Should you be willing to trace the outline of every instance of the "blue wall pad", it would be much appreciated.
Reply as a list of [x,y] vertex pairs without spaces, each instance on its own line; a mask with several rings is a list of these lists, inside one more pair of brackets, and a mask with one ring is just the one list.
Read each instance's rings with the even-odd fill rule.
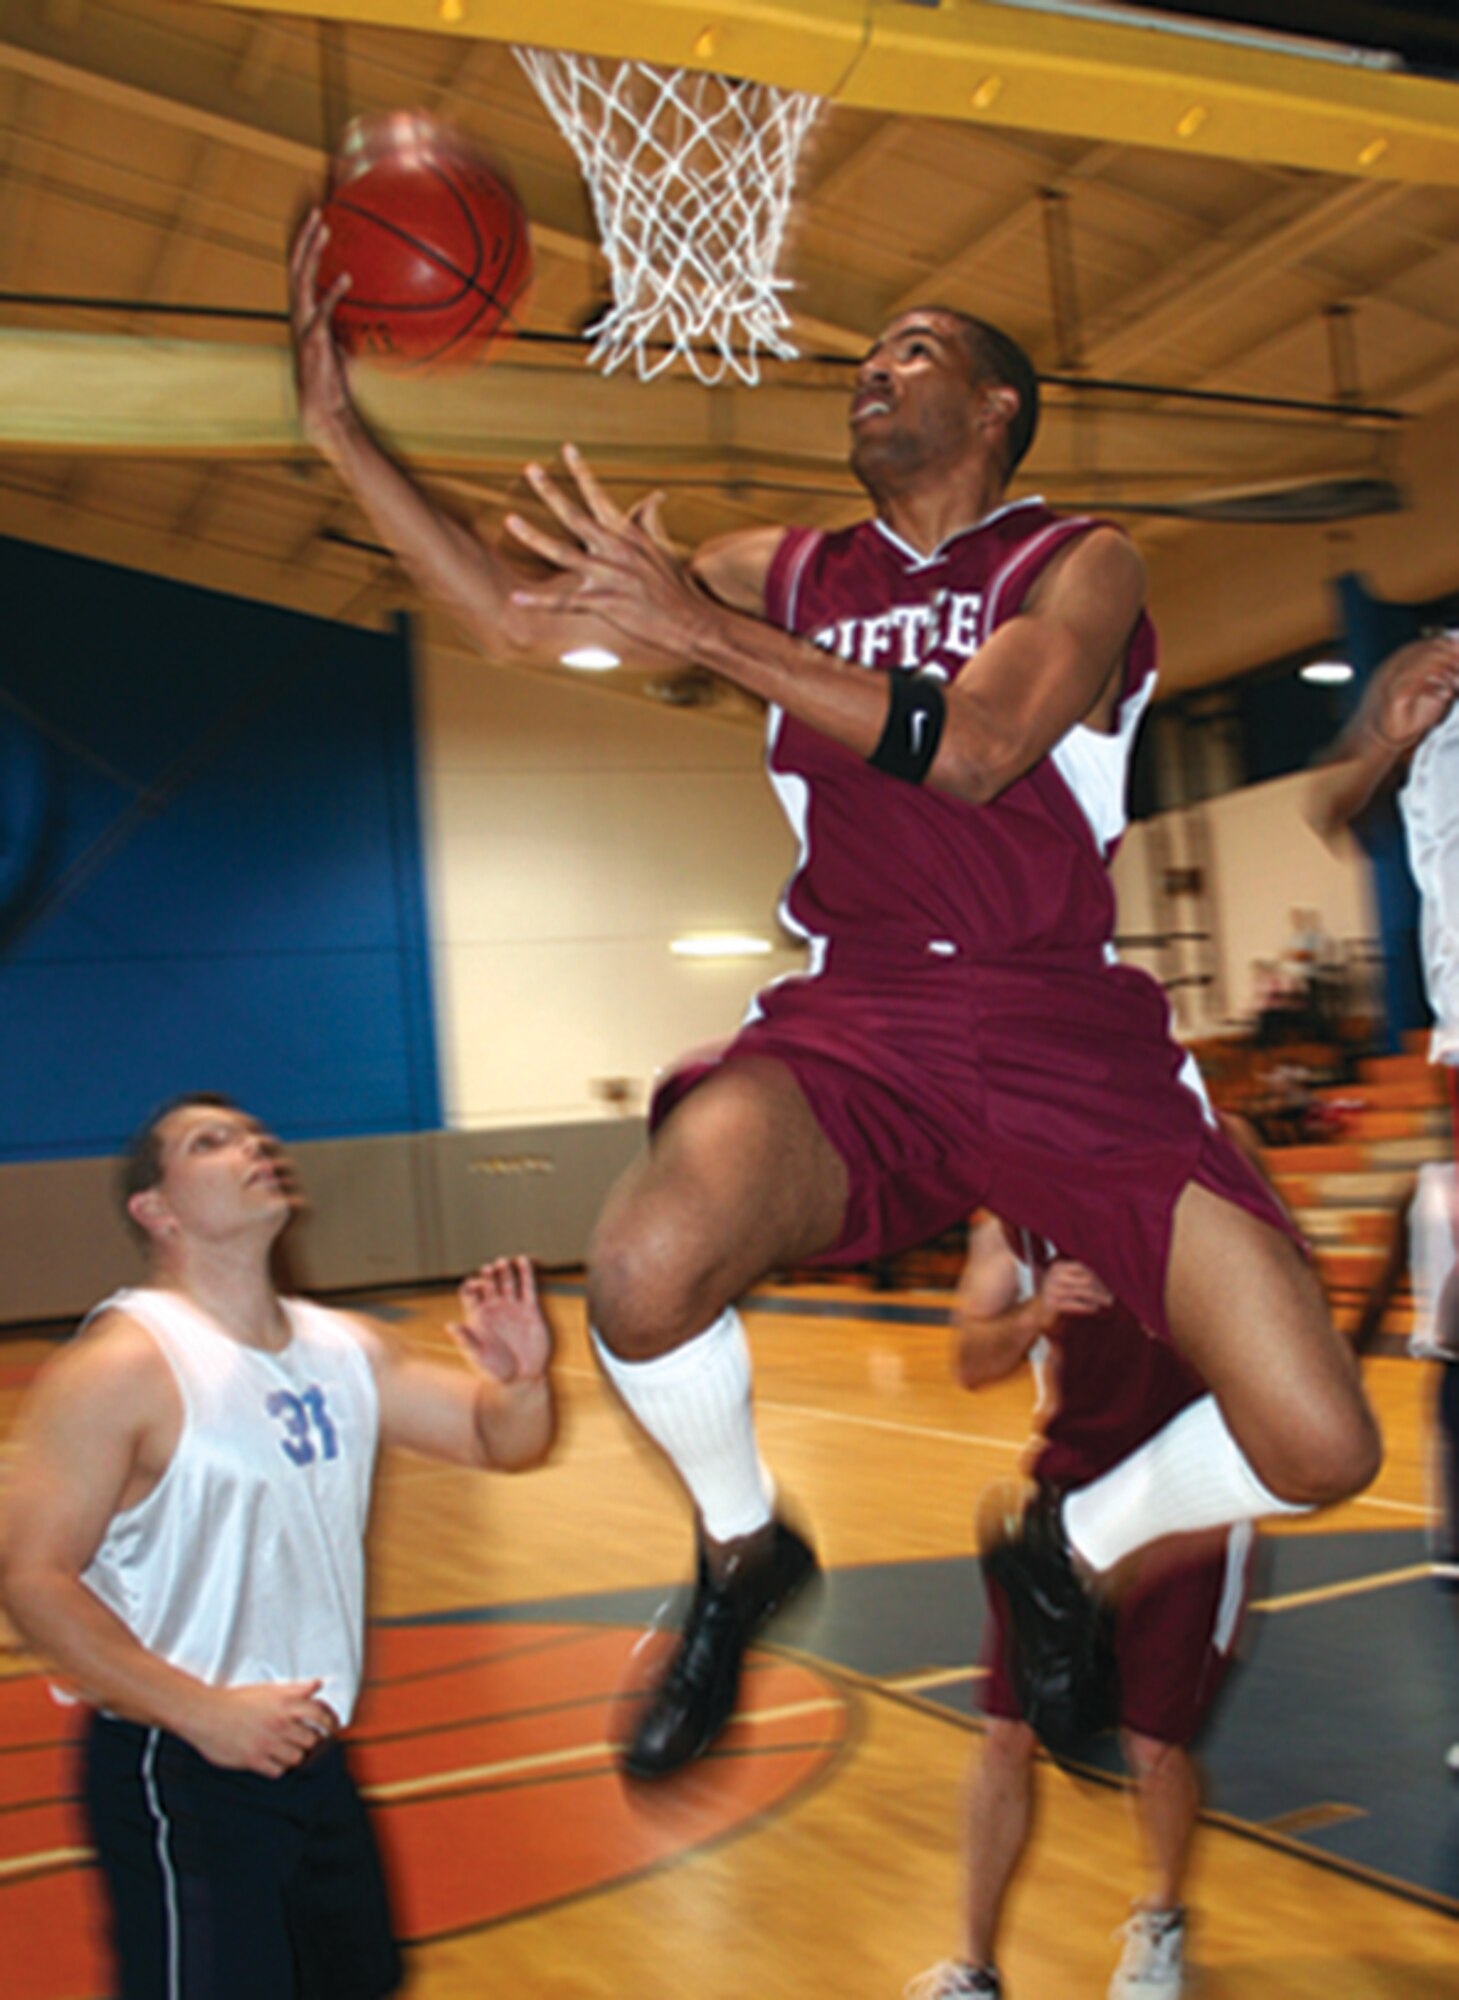
[[362,631],[8,541],[0,541],[0,583],[11,626],[0,670],[0,1022],[8,1085],[0,1097],[0,1161],[110,1154],[157,1102],[181,1089],[217,1088],[237,1097],[289,1139],[314,1139],[425,1129],[440,1125],[407,630]]

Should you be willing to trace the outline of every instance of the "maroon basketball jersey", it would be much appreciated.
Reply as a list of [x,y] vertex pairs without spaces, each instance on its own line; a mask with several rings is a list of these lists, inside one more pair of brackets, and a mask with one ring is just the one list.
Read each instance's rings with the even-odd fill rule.
[[[787,889],[783,913],[794,929],[835,946],[859,943],[877,951],[956,952],[991,961],[1041,953],[1100,952],[1114,930],[1114,898],[1106,867],[1122,818],[1124,766],[1154,672],[1154,633],[1143,616],[1131,643],[1119,728],[1112,739],[1079,728],[991,804],[971,804],[875,771],[863,759],[777,709],[770,714],[770,775],[801,844],[801,859]],[[1060,519],[1036,499],[1006,506],[924,557],[876,519],[837,533],[791,529],[776,550],[767,579],[767,617],[872,672],[931,670],[952,678],[998,626],[1017,613],[1031,584],[1058,549],[1097,524],[1083,517]],[[1094,791],[1114,789],[1118,818],[1080,794],[1081,771],[1092,767]],[[1097,768],[1112,756],[1120,766],[1114,786]]]

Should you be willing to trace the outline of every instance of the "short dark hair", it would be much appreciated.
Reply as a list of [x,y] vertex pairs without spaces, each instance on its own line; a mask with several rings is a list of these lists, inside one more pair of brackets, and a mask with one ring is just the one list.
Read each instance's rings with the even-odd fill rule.
[[1010,478],[1028,451],[1036,434],[1040,411],[1040,395],[1037,374],[1029,357],[1018,342],[999,328],[957,308],[931,305],[924,310],[942,313],[956,323],[978,380],[991,380],[1018,393],[1019,409],[1007,428],[1007,459],[1004,476]]
[[232,1111],[240,1109],[234,1100],[221,1093],[206,1091],[189,1091],[174,1096],[159,1106],[129,1140],[120,1160],[117,1181],[118,1194],[124,1219],[132,1230],[145,1240],[145,1231],[140,1230],[130,1212],[130,1202],[133,1197],[158,1185],[163,1173],[161,1128],[170,1117],[180,1110],[194,1105]]

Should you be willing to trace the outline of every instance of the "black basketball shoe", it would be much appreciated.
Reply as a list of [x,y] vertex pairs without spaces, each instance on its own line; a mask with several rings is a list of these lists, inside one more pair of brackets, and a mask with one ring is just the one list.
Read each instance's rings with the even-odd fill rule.
[[761,1628],[820,1572],[817,1558],[805,1539],[778,1519],[767,1548],[750,1546],[734,1554],[722,1575],[713,1576],[701,1546],[695,1591],[677,1648],[666,1674],[639,1717],[620,1758],[623,1769],[637,1779],[667,1777],[704,1753],[723,1729],[734,1710],[743,1654]]
[[986,1493],[978,1510],[978,1540],[983,1574],[1003,1591],[1012,1630],[1010,1661],[1014,1689],[1024,1718],[1055,1757],[1075,1757],[1091,1738],[1116,1725],[1119,1707],[1110,1611],[1078,1576],[1062,1524],[1060,1492],[1043,1484],[1025,1502],[1022,1489],[1005,1485]]

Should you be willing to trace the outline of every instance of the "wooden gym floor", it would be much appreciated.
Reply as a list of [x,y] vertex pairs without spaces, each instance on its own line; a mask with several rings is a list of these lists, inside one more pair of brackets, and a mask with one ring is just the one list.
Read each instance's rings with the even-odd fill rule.
[[[944,1294],[794,1286],[757,1295],[750,1315],[763,1446],[790,1506],[812,1524],[830,1577],[818,1603],[785,1621],[746,1677],[742,1716],[717,1754],[668,1787],[626,1791],[610,1764],[615,1697],[642,1671],[642,1626],[688,1571],[690,1528],[676,1488],[603,1392],[586,1347],[580,1288],[568,1278],[547,1287],[558,1340],[563,1439],[549,1468],[509,1480],[393,1457],[384,1464],[373,1536],[372,1688],[357,1726],[359,1771],[376,1802],[409,1946],[411,2000],[564,1993],[616,2000],[895,2000],[909,1976],[955,1948],[961,1782],[981,1739],[970,1711],[980,1598],[970,1557],[970,1506],[983,1484],[1014,1469],[1029,1422],[1024,1381],[969,1397],[948,1381]],[[1267,1538],[1252,1651],[1210,1736],[1211,1799],[1190,1889],[1201,2000],[1436,2000],[1459,1992],[1459,1795],[1442,1755],[1459,1730],[1459,1626],[1422,1574],[1428,1369],[1384,1356],[1367,1364],[1389,1451],[1372,1492],[1311,1526]],[[69,1799],[64,1718],[8,1632],[0,1701],[0,1915],[10,2000],[70,2000],[105,1993],[91,1882]],[[1036,1842],[1008,1917],[1004,1963],[1011,2000],[1072,2000],[1103,1994],[1138,1867],[1126,1797],[1110,1778],[1041,1768]],[[447,1295],[418,1293],[367,1302],[410,1340],[446,1352]],[[0,1345],[0,1429],[7,1434],[22,1387],[58,1329]]]

